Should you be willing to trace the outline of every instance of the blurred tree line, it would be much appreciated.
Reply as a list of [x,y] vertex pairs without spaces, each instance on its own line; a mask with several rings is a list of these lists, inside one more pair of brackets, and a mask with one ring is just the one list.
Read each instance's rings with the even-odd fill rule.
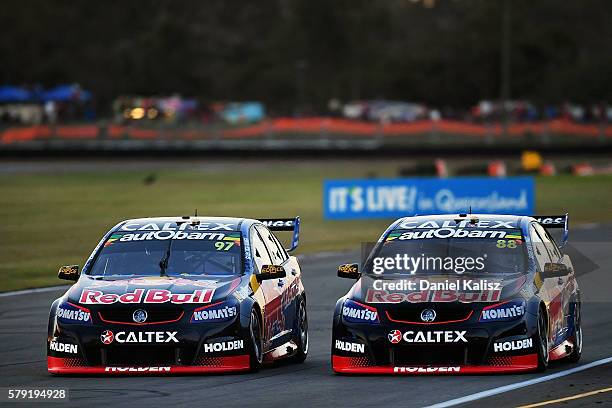
[[[500,54],[502,38],[502,0],[279,0],[237,1],[210,0],[158,1],[110,1],[96,2],[63,0],[23,1],[3,0],[0,15],[0,83],[52,85],[75,82],[92,91],[103,109],[119,94],[180,94],[208,100],[261,100],[276,113],[291,113],[296,105],[312,109],[322,109],[329,99],[387,98],[421,101],[437,106],[468,106],[483,98],[500,97]],[[526,98],[536,102],[612,102],[612,2],[608,0],[509,0],[510,14],[511,98]]]

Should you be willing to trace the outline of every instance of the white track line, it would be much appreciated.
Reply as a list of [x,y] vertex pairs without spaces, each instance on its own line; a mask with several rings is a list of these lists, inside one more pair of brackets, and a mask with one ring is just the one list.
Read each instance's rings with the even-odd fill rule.
[[15,291],[1,292],[0,294],[0,298],[5,297],[14,296],[33,293],[37,293],[54,291],[67,288],[70,286],[64,285],[59,285],[61,286],[56,286],[40,288],[21,290]]
[[517,389],[556,379],[562,377],[594,367],[612,362],[612,357],[608,357],[603,359],[552,374],[537,378],[496,388],[491,389],[454,399],[429,406],[425,408],[441,408],[450,407],[478,400],[503,393]]

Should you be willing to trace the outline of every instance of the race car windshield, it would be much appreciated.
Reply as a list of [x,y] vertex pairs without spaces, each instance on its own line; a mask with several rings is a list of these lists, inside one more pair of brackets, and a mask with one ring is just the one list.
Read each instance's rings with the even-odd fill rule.
[[391,231],[377,247],[375,253],[369,257],[365,270],[376,275],[386,275],[401,274],[418,276],[440,274],[464,274],[472,276],[489,275],[504,275],[526,273],[527,257],[523,236],[520,229],[488,229],[476,228],[456,229],[446,228],[444,229],[416,229]]
[[242,271],[241,233],[237,232],[225,233],[187,233],[172,236],[173,231],[167,234],[151,233],[115,233],[108,238],[97,257],[89,275],[106,277],[117,276],[202,276],[206,275],[223,276],[240,275]]

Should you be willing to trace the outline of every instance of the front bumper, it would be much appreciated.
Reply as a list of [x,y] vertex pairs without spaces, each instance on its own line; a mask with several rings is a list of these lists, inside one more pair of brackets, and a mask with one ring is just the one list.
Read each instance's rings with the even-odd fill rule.
[[408,375],[434,375],[467,374],[506,373],[532,371],[538,368],[538,363],[537,354],[530,354],[526,355],[509,357],[507,361],[502,365],[472,365],[440,366],[418,365],[414,366],[376,365],[371,365],[367,358],[359,357],[348,357],[332,355],[332,367],[334,372],[342,374],[385,374]]
[[[538,369],[538,359],[531,319],[527,317],[512,322],[482,323],[473,320],[454,323],[432,324],[406,324],[384,320],[377,324],[365,324],[347,323],[339,316],[335,316],[332,340],[332,368],[335,373],[374,374],[394,374],[411,375],[505,373],[531,371]],[[426,333],[431,331],[458,332],[464,333],[465,341],[439,342],[418,342],[415,333],[420,332]],[[391,341],[391,332],[402,334],[401,341]],[[411,333],[406,340],[403,336],[407,332]],[[500,343],[504,344],[507,348],[501,348]]]
[[[250,370],[250,360],[247,341],[250,337],[242,319],[240,315],[234,321],[196,324],[191,324],[188,320],[169,324],[155,324],[138,326],[122,324],[60,324],[47,342],[48,372],[55,374],[150,375],[233,372]],[[167,341],[159,342],[151,341],[155,336],[139,336],[140,332],[150,332],[175,333],[176,341]],[[101,335],[108,331],[113,333],[114,340],[107,344],[103,342]],[[146,342],[128,342],[128,333],[134,333],[133,339],[147,338]],[[170,339],[165,334],[163,339]]]
[[151,375],[184,374],[215,373],[248,371],[250,368],[250,359],[248,355],[238,355],[236,356],[214,357],[203,361],[204,365],[200,365],[180,366],[176,365],[160,366],[135,366],[131,365],[119,366],[87,366],[85,360],[78,358],[65,358],[48,356],[47,360],[48,364],[48,372],[55,374],[87,374],[96,375],[100,374],[109,375]]

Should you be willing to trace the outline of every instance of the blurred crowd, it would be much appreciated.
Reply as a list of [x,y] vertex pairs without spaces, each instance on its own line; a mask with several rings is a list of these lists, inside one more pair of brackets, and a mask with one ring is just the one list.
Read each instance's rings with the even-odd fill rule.
[[568,102],[560,105],[551,104],[539,106],[529,101],[521,100],[514,100],[503,103],[499,101],[484,100],[469,109],[461,109],[446,107],[441,109],[429,107],[421,103],[384,100],[354,101],[343,104],[333,98],[328,105],[329,113],[334,116],[357,120],[385,123],[413,122],[419,120],[434,120],[447,119],[481,123],[502,121],[506,118],[514,123],[561,119],[569,120],[578,123],[591,123],[612,122],[612,106],[604,103],[588,105],[582,105]]
[[542,106],[538,106],[528,101],[509,101],[505,104],[498,102],[484,100],[470,110],[470,118],[477,121],[496,121],[504,119],[504,110],[508,113],[509,119],[515,122],[525,122],[542,120],[563,119],[570,120],[578,123],[591,122],[612,122],[612,105],[608,105],[604,103],[588,105],[582,105],[568,102],[561,105],[556,105],[550,104]]
[[96,119],[92,101],[91,93],[83,89],[77,84],[61,85],[46,90],[40,86],[26,87],[0,86],[0,124],[17,125],[36,125],[46,123],[63,123],[75,121],[92,121]]
[[[499,101],[483,100],[471,108],[460,109],[447,107],[443,108],[430,107],[422,103],[396,100],[360,100],[343,103],[337,99],[330,99],[326,110],[309,112],[309,116],[329,116],[358,121],[382,123],[407,123],[422,120],[436,121],[444,119],[478,123],[500,122],[506,119],[515,123],[563,119],[578,123],[612,123],[612,105],[604,103],[585,105],[573,103],[539,105],[526,100],[513,100],[503,103]],[[266,118],[266,110],[263,102],[220,102],[206,103],[194,98],[186,98],[179,95],[166,96],[122,96],[115,99],[111,107],[114,122],[122,124],[154,123],[178,125],[185,124],[222,124],[237,125],[257,123]],[[96,117],[94,109],[92,94],[77,84],[57,86],[46,90],[39,86],[28,87],[0,86],[0,125],[29,125],[94,121]]]
[[201,103],[196,98],[184,98],[178,95],[167,97],[145,97],[139,96],[135,97],[125,96],[116,99],[113,103],[114,122],[119,123],[155,122],[171,124],[197,122],[206,124],[217,122],[222,122],[230,124],[247,124],[260,122],[265,116],[264,104],[257,102]]
[[411,122],[430,118],[439,119],[440,113],[434,109],[429,109],[423,104],[400,101],[377,100],[367,101],[353,101],[342,105],[338,100],[331,100],[328,107],[332,115],[339,115],[345,118],[349,119],[379,122]]

